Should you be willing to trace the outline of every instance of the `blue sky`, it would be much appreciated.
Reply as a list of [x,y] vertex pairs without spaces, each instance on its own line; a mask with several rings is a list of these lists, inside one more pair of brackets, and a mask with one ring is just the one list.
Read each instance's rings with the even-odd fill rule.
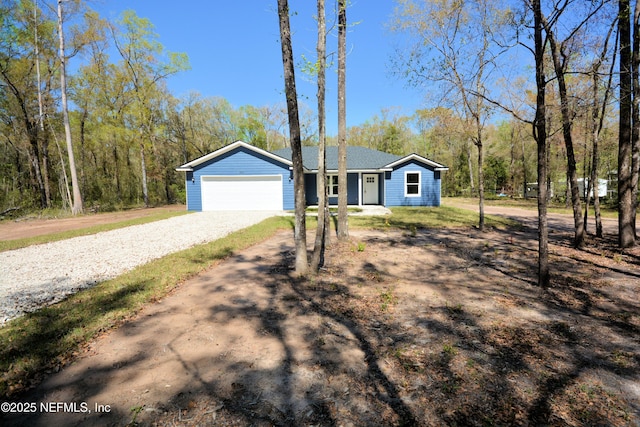
[[[235,107],[249,104],[255,106],[272,105],[285,102],[276,0],[253,0],[233,1],[211,0],[185,0],[181,2],[161,0],[106,0],[91,4],[104,18],[115,19],[126,9],[135,10],[138,16],[148,18],[154,25],[160,41],[168,51],[188,53],[191,70],[171,77],[167,85],[177,98],[194,90],[205,97],[214,96],[224,97]],[[424,95],[392,75],[389,66],[395,36],[386,29],[396,3],[390,0],[378,0],[373,7],[371,0],[353,0],[347,18],[350,23],[357,23],[347,33],[347,126],[362,124],[387,107],[397,113],[409,115],[422,106]],[[315,0],[289,0],[290,8],[295,14],[292,19],[293,45],[296,62],[304,56],[315,59],[316,33],[315,20],[316,4]],[[337,90],[335,69],[327,74],[327,130],[330,135],[337,133]],[[296,77],[300,100],[315,111],[315,85],[298,72]],[[328,36],[328,53],[337,50],[337,37]],[[328,18],[331,18],[333,1],[327,0]]]

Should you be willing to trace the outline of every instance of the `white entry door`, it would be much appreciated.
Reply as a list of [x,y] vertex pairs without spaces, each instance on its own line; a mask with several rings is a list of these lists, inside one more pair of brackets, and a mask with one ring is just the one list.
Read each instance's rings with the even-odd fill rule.
[[374,205],[379,204],[379,198],[378,175],[376,174],[363,174],[363,204]]

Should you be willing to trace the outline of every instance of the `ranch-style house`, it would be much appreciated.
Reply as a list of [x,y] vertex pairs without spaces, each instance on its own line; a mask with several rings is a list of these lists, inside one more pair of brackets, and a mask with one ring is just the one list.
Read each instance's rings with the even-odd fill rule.
[[[270,152],[242,141],[237,141],[180,166],[175,170],[186,172],[187,209],[191,211],[232,210],[294,210],[294,196],[291,149],[287,148]],[[400,206],[439,206],[441,197],[441,173],[449,169],[445,166],[416,154],[400,156],[358,146],[347,147],[347,197],[349,206],[378,205],[387,207]],[[318,204],[317,185],[318,162],[317,147],[302,147],[305,179],[306,204],[312,206]],[[329,203],[337,205],[338,187],[338,164],[337,147],[327,147],[326,157]]]

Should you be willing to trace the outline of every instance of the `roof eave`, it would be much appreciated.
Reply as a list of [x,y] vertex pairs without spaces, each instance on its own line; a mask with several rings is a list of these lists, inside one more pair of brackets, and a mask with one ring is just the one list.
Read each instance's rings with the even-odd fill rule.
[[397,160],[385,166],[387,168],[393,168],[397,165],[405,162],[411,160],[415,160],[425,164],[432,167],[436,170],[449,170],[446,166],[430,160],[414,153],[409,155],[408,155]]
[[289,166],[292,166],[292,161],[252,145],[240,140],[230,144],[185,164],[176,169],[179,171],[193,171],[193,167],[194,167],[208,161],[235,149],[239,147],[243,147],[272,159]]

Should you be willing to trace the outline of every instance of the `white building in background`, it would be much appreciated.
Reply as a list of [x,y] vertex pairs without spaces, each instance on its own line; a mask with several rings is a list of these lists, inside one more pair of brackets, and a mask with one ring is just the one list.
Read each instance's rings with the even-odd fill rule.
[[[598,179],[598,194],[599,198],[611,197],[608,191],[608,179]],[[536,198],[538,195],[538,185],[537,181],[532,183],[527,183],[526,188],[526,198]],[[582,199],[585,199],[586,193],[585,182],[588,187],[589,179],[579,178],[578,183],[579,191]],[[560,182],[557,187],[559,188],[560,194],[564,194],[567,191],[566,182]],[[549,191],[549,198],[553,198],[555,187],[556,187],[552,181]],[[590,197],[593,197],[593,190],[591,188]]]
[[[599,198],[608,197],[607,189],[608,191],[608,179],[598,179],[598,194]],[[587,188],[589,184],[589,178],[579,178],[578,181],[579,190],[582,198],[586,198],[587,194],[586,195]],[[589,197],[593,198],[593,187],[589,193]]]

